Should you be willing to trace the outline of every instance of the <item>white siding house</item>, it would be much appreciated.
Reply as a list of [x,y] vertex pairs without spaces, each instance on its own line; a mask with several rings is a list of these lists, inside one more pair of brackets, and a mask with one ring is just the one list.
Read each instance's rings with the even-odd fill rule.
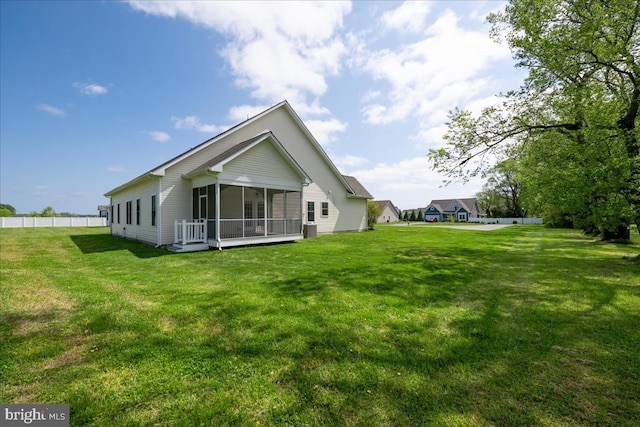
[[284,101],[187,151],[142,175],[106,193],[111,200],[111,233],[160,246],[171,246],[179,250],[198,250],[231,246],[303,239],[305,229],[311,234],[367,230],[367,200],[373,198],[355,178],[342,175],[288,103]]
[[398,222],[400,219],[400,210],[396,208],[394,204],[389,200],[385,200],[381,201],[376,201],[376,202],[380,208],[381,212],[380,216],[377,219],[377,223]]

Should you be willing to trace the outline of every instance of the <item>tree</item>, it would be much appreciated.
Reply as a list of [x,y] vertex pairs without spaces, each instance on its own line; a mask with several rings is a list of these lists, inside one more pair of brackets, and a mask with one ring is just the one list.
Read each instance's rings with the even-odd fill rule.
[[465,179],[478,174],[485,174],[490,158],[518,158],[522,165],[522,176],[528,190],[527,198],[542,208],[552,206],[571,215],[584,229],[596,227],[606,237],[625,237],[630,223],[640,224],[640,146],[637,129],[640,124],[640,0],[613,0],[605,2],[582,0],[512,0],[503,12],[489,15],[493,38],[507,40],[518,66],[527,68],[529,73],[522,87],[505,95],[503,102],[485,109],[476,118],[466,111],[457,110],[451,113],[445,138],[448,147],[430,151],[429,156],[435,168],[453,179]]
[[487,197],[491,200],[494,217],[518,217],[522,216],[523,212],[520,199],[522,187],[517,176],[518,170],[518,162],[512,159],[508,159],[499,163],[490,170],[490,175],[483,189],[489,193]]
[[52,217],[56,216],[56,212],[55,211],[51,206],[48,206],[42,210],[41,215],[43,217]]
[[367,208],[368,206],[368,229],[373,230],[375,225],[377,222],[377,218],[381,215],[382,211],[379,204],[373,201],[368,201]]
[[424,222],[424,217],[423,213],[421,209],[419,209],[418,212],[416,219],[417,220],[415,221]]
[[417,219],[415,212],[415,210],[412,210],[409,217],[409,221],[416,221]]
[[[0,214],[0,216],[15,216],[16,214],[16,210],[12,205],[6,204],[0,204],[0,210],[3,214]],[[3,213],[7,213],[8,211],[8,215]]]

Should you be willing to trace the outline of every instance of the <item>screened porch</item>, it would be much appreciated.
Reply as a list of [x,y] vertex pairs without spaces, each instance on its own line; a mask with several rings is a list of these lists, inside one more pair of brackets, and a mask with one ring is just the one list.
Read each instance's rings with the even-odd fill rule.
[[302,223],[302,191],[261,187],[220,184],[213,184],[192,189],[192,217],[188,220],[176,221],[175,228],[174,246],[199,245],[208,244],[209,247],[219,248],[242,245],[291,241],[303,238]]

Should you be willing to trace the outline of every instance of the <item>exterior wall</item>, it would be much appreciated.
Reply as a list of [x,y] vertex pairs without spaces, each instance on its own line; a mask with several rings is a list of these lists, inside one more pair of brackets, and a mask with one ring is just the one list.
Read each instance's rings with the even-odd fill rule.
[[386,205],[384,209],[382,211],[380,216],[378,217],[377,222],[379,223],[394,222],[398,222],[399,218],[397,212],[393,209],[387,205]]
[[277,181],[287,180],[301,183],[301,177],[293,170],[289,164],[269,141],[264,141],[242,155],[234,159],[224,166],[224,174],[236,174],[240,176],[254,176],[257,178],[270,178]]
[[[307,202],[312,200],[315,204],[315,222],[318,234],[348,231],[362,231],[367,229],[367,199],[347,198],[347,191],[344,185],[332,170],[330,166],[299,127],[295,121],[284,108],[279,108],[249,124],[241,131],[249,137],[253,136],[267,129],[271,130],[285,148],[302,168],[312,179],[313,183],[303,189],[303,222],[307,224]],[[329,216],[322,218],[321,213],[321,202],[329,202]]]
[[[112,196],[113,216],[110,227],[111,229],[111,234],[130,238],[154,244],[157,244],[157,226],[151,226],[151,195],[157,195],[158,183],[159,178],[155,178],[137,186],[128,189]],[[132,213],[131,224],[126,224],[126,202],[132,201]],[[136,200],[140,198],[140,225],[136,225]],[[156,221],[158,220],[159,210],[159,203],[157,200],[156,213]],[[120,220],[118,222],[117,207],[120,203]]]

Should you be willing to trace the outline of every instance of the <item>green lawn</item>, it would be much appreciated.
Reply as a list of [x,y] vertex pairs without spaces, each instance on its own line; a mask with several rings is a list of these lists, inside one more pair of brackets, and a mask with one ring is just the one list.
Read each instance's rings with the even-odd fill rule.
[[384,225],[371,232],[323,236],[290,244],[184,254],[178,254],[110,236],[105,228],[2,229],[0,244],[1,301],[0,310],[0,403],[70,403],[72,425],[118,426],[135,425],[411,426],[415,425],[498,426],[637,426],[640,418],[640,243],[635,232],[633,245],[604,244],[572,230],[553,230],[538,226],[515,226],[490,232]]

